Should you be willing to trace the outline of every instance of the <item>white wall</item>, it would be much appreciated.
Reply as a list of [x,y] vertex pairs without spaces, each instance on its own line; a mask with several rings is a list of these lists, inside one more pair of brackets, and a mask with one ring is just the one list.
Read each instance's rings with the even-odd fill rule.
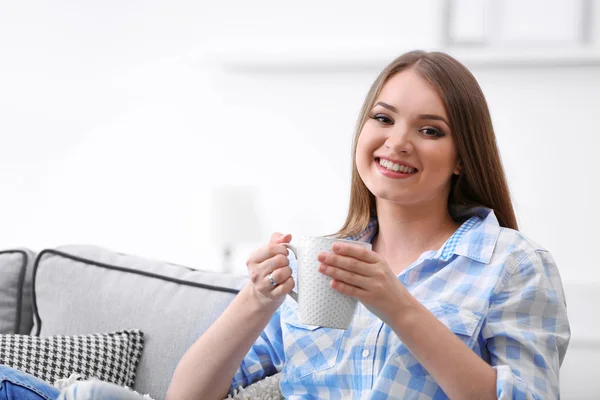
[[[258,187],[263,242],[275,230],[301,235],[333,233],[343,221],[347,206],[352,130],[365,93],[381,68],[394,56],[413,48],[437,48],[441,42],[441,0],[415,2],[390,0],[366,7],[362,2],[303,1],[292,6],[275,1],[249,2],[136,1],[75,2],[30,0],[18,2],[0,1],[0,222],[0,247],[25,246],[36,250],[67,243],[98,244],[120,251],[211,269],[219,268],[218,253],[210,239],[211,187],[224,184],[249,184]],[[497,67],[475,62],[472,68],[487,95],[522,231],[552,251],[558,263],[573,307],[578,310],[592,302],[592,292],[576,289],[581,282],[600,282],[600,266],[594,253],[600,221],[596,206],[600,199],[596,172],[600,94],[600,65],[559,67]],[[589,341],[597,340],[598,318],[575,312],[574,332]],[[246,254],[257,243],[243,243],[236,253],[237,271],[241,272]],[[581,386],[572,378],[570,388]]]
[[[251,42],[300,43],[317,46],[322,37],[330,36],[350,43],[376,29],[379,10],[365,11],[360,4],[341,6],[341,1],[324,10],[321,2],[312,1],[288,10],[274,1],[248,5],[244,2],[221,7],[215,2],[123,2],[83,3],[64,0],[50,3],[39,1],[13,3],[3,2],[0,14],[0,131],[2,137],[0,218],[8,228],[0,232],[2,245],[26,245],[35,249],[66,243],[91,243],[211,269],[216,265],[208,227],[211,186],[218,184],[253,184],[259,186],[265,223],[262,241],[273,230],[318,233],[330,232],[340,226],[347,197],[348,157],[351,131],[361,100],[375,73],[357,76],[233,75],[223,71],[205,52],[241,43],[239,37]],[[387,17],[386,35],[404,32],[414,39],[418,25],[408,14],[398,19]],[[415,45],[431,45],[436,37],[435,28],[419,33]],[[292,187],[292,182],[310,189],[311,196]],[[428,1],[418,7],[434,12],[434,2]],[[395,32],[394,22],[403,22],[404,28]],[[338,15],[337,23],[331,23],[331,15]]]
[[[342,222],[347,206],[350,140],[358,109],[372,80],[388,59],[409,48],[435,48],[441,35],[439,24],[422,22],[439,20],[440,1],[387,3],[367,9],[360,4],[308,2],[291,10],[277,1],[223,6],[205,2],[123,2],[84,3],[64,1],[3,2],[0,17],[0,129],[2,153],[0,160],[0,217],[7,229],[0,231],[0,243],[41,248],[65,243],[86,242],[213,269],[213,254],[207,215],[210,211],[210,187],[217,184],[254,184],[260,189],[264,240],[272,230],[317,234],[333,232]],[[487,95],[523,231],[552,250],[566,279],[600,280],[599,266],[582,249],[592,247],[599,218],[593,210],[599,196],[593,170],[600,95],[599,68],[474,68]],[[320,55],[332,57],[330,50],[342,46],[343,56],[355,50],[354,59],[367,58],[373,48],[386,56],[353,70],[342,63],[292,69],[230,71],[211,53],[217,49],[231,63],[239,52],[259,58],[272,52],[295,55],[295,62],[303,58],[295,49],[321,49]]]

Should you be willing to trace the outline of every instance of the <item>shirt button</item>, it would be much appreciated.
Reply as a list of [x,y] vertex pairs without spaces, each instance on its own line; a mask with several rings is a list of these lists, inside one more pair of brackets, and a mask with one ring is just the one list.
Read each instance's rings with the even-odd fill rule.
[[366,349],[362,352],[362,356],[365,358],[368,357],[370,353],[368,349]]

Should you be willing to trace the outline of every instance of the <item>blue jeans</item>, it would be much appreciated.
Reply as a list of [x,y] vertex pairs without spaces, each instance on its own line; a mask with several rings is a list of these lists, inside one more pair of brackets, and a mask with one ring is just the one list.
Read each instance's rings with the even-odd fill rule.
[[62,392],[45,382],[31,375],[0,364],[0,400],[115,400],[141,400],[142,396],[116,385],[97,381],[86,381],[72,385],[62,391]]
[[59,390],[45,382],[33,376],[0,364],[0,400],[56,400],[60,394]]

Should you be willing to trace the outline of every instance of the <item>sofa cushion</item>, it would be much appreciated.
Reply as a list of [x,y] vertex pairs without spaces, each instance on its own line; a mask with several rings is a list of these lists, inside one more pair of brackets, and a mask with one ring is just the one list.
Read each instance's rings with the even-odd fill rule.
[[73,374],[78,374],[84,379],[95,378],[118,385],[132,387],[135,381],[136,370],[143,350],[143,333],[138,330],[125,330],[111,333],[67,336],[60,335],[43,338],[27,335],[0,335],[0,363],[26,372],[52,384],[58,380],[68,378]]
[[62,334],[68,335],[119,330],[134,327],[144,332],[145,348],[139,367],[134,389],[141,393],[147,393],[154,398],[164,398],[176,365],[185,352],[223,311],[247,281],[248,277],[196,270],[186,267],[113,252],[99,247],[75,245],[41,251],[34,267],[34,333],[43,336]]
[[30,333],[33,324],[32,313],[31,284],[35,253],[25,248],[0,251],[0,334],[21,333]]

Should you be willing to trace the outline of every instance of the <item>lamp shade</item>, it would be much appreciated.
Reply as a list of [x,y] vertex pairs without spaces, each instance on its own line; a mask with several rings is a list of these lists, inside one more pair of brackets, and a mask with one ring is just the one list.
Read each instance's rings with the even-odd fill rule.
[[221,186],[213,188],[211,199],[211,234],[213,241],[216,245],[231,245],[236,243],[251,242],[258,242],[261,238],[261,226],[258,212],[257,189],[250,186]]

